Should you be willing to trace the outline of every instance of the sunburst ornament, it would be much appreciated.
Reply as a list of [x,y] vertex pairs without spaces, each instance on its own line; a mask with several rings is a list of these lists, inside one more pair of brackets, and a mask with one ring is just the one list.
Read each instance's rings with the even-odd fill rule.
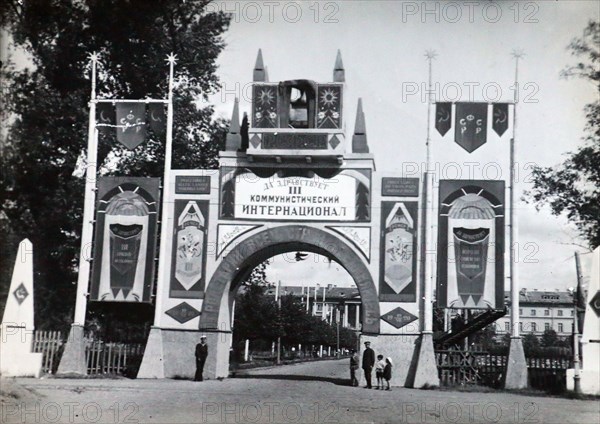
[[327,89],[322,92],[321,96],[321,100],[324,105],[329,106],[333,106],[338,98],[335,93],[333,89]]
[[269,90],[262,90],[259,95],[259,100],[263,105],[266,104],[270,104],[274,99],[273,93]]

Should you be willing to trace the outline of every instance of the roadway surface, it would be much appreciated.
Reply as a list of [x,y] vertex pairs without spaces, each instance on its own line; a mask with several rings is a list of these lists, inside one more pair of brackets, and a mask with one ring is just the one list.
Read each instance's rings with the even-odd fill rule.
[[265,369],[248,370],[234,378],[201,382],[177,380],[79,379],[16,379],[17,383],[33,392],[33,398],[26,397],[0,405],[0,423],[43,423],[50,422],[73,423],[367,423],[571,423],[583,424],[600,422],[600,402],[596,400],[587,401],[550,397],[531,396],[502,392],[472,393],[442,390],[421,390],[394,388],[390,391],[371,390],[349,386],[348,359],[343,359],[290,365]]

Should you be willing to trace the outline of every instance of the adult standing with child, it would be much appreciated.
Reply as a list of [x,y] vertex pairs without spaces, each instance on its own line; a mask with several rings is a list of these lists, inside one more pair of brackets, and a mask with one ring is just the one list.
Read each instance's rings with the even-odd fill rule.
[[366,388],[371,389],[372,387],[371,379],[372,377],[372,371],[375,364],[375,353],[373,349],[371,349],[369,341],[365,341],[365,349],[363,353],[362,362],[362,369],[363,369],[366,381]]

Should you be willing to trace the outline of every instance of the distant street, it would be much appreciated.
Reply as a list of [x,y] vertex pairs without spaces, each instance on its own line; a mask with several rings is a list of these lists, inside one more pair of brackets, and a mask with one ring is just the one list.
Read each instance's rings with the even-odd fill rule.
[[84,380],[50,379],[17,379],[20,384],[35,391],[39,397],[39,402],[3,404],[1,421],[6,423],[43,422],[78,423],[94,422],[103,423],[326,423],[572,423],[583,424],[600,422],[598,402],[516,395],[505,393],[474,393],[396,388],[389,392],[350,387],[348,383],[348,359],[299,364],[246,371],[241,375],[221,381],[196,382],[171,380],[88,379]]

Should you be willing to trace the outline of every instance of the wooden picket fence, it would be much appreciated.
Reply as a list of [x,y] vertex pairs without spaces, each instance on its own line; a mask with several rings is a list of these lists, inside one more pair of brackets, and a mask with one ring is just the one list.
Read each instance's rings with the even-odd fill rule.
[[[145,346],[140,343],[122,343],[106,342],[86,337],[84,341],[87,370],[88,375],[109,374],[123,374],[133,377],[142,358]],[[66,340],[60,331],[35,331],[32,350],[43,354],[42,367],[42,373],[51,374],[56,373],[64,348]]]
[[145,346],[141,344],[113,343],[106,343],[100,340],[86,339],[86,361],[88,369],[88,375],[101,374],[123,374],[127,372],[132,363],[138,364],[143,354]]
[[42,373],[50,374],[54,374],[57,370],[64,347],[64,341],[62,333],[59,331],[34,331],[33,352],[43,353],[42,368]]
[[[440,382],[443,386],[475,384],[499,388],[502,384],[502,380],[507,364],[507,354],[492,354],[483,350],[467,350],[445,349],[435,351]],[[567,354],[545,353],[527,355],[526,360],[530,386],[538,389],[556,392],[560,392],[566,390],[566,370],[573,367],[572,357]]]
[[484,385],[494,387],[499,387],[506,364],[507,359],[506,355],[494,355],[484,351],[473,350],[469,351],[447,349],[435,351],[440,383],[445,386],[470,384],[479,385]]

